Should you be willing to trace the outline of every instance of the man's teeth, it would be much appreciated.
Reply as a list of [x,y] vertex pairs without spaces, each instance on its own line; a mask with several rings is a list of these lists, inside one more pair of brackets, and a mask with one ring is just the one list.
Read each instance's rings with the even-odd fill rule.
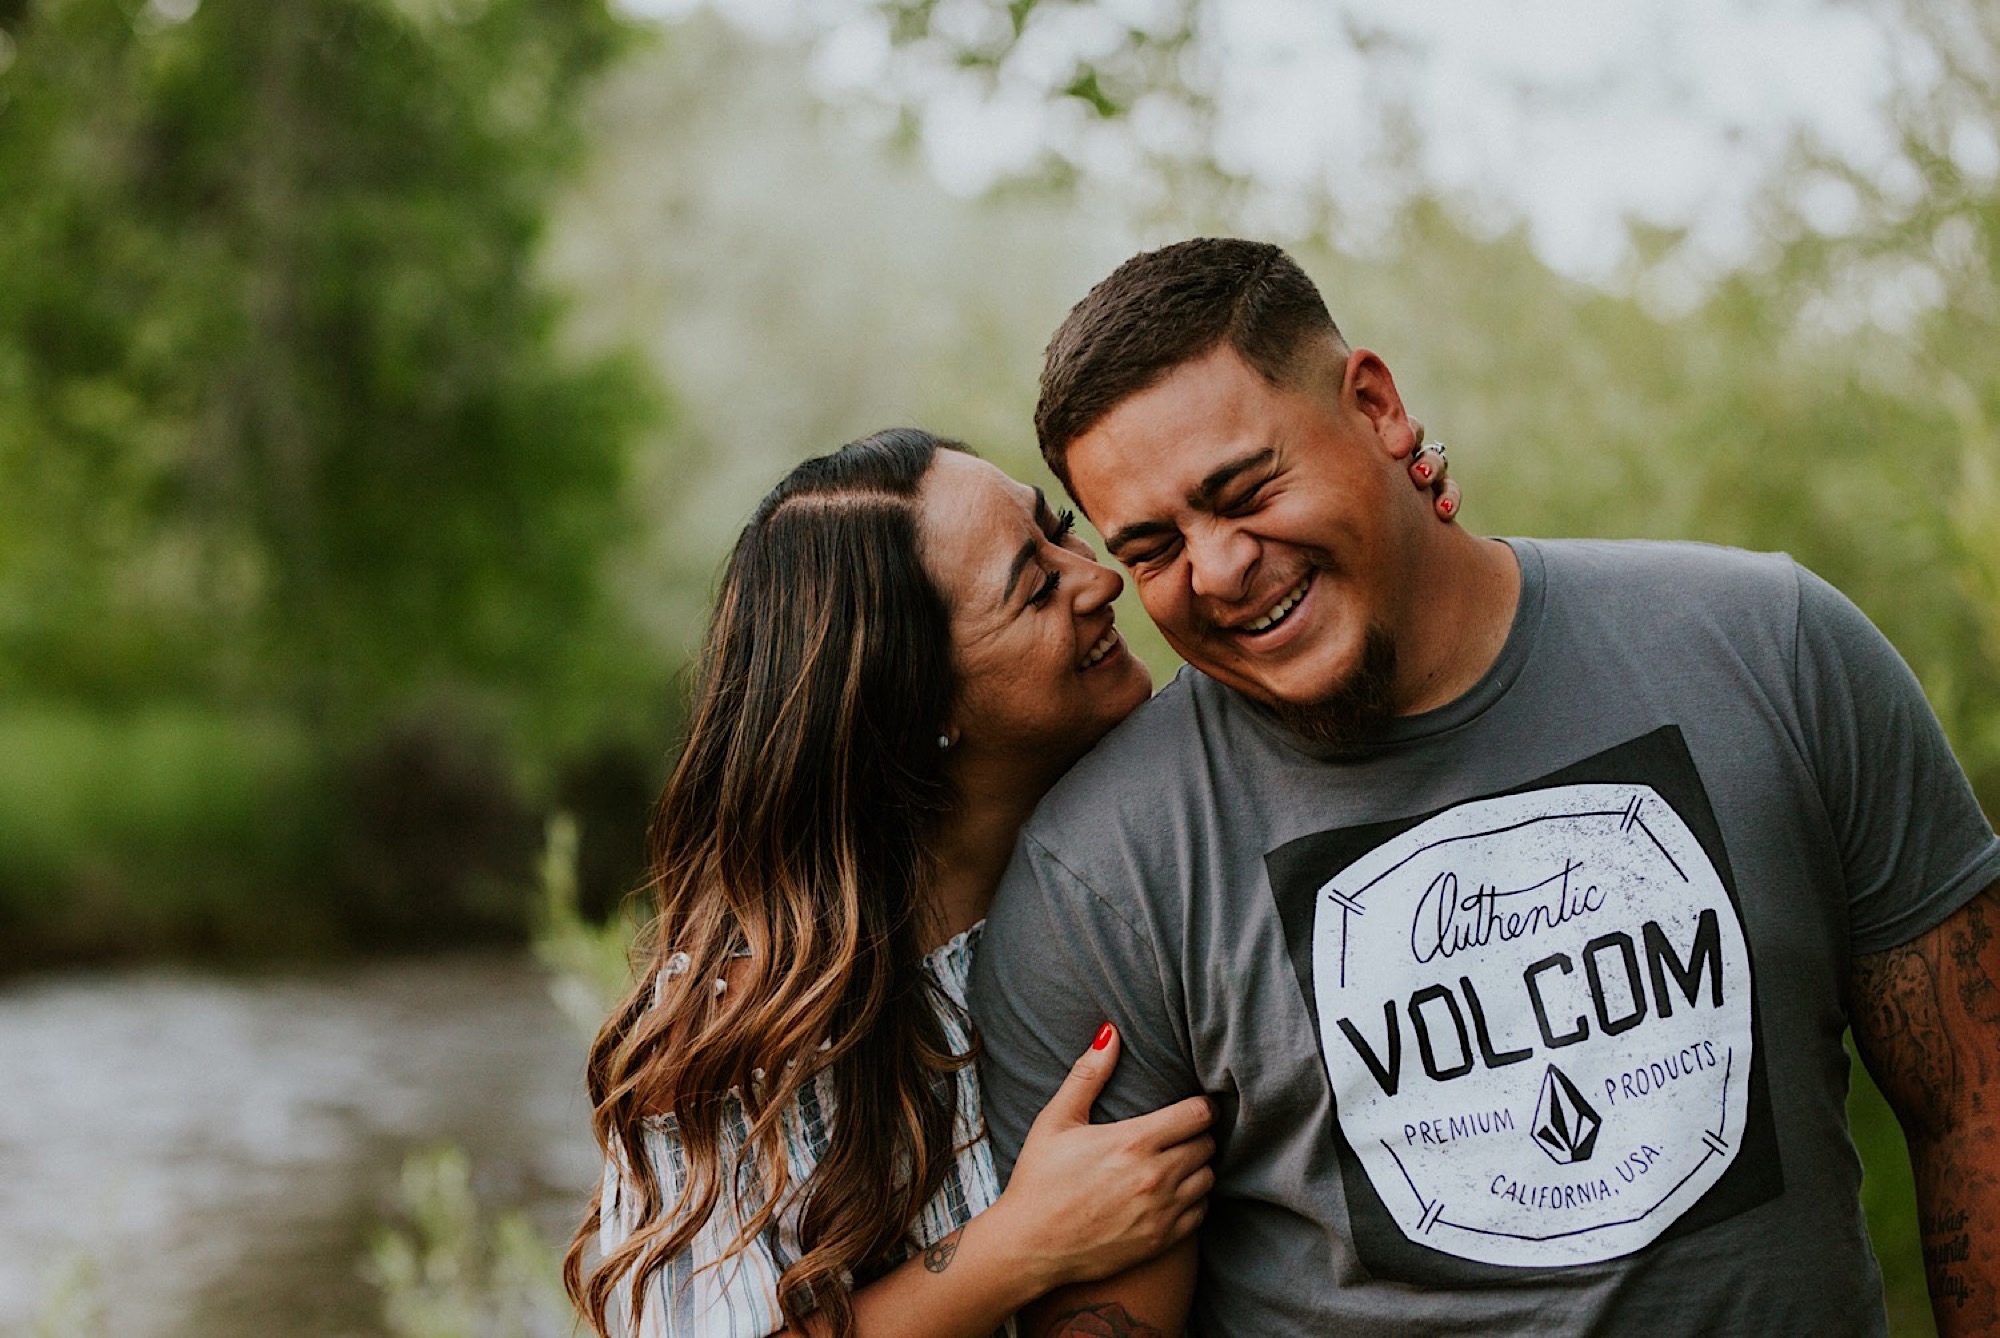
[[1107,632],[1105,636],[1091,648],[1085,658],[1083,667],[1087,669],[1097,664],[1119,644],[1119,637],[1115,629]]
[[1304,596],[1311,580],[1308,575],[1276,605],[1260,618],[1245,625],[1246,630],[1254,633],[1264,631],[1280,622],[1298,603]]

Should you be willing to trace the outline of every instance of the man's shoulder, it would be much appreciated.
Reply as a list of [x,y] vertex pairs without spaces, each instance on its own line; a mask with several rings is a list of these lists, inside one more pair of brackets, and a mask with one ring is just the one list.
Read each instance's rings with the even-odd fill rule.
[[1141,812],[1157,814],[1173,805],[1175,794],[1208,770],[1202,760],[1212,746],[1219,713],[1229,709],[1225,690],[1192,668],[1183,668],[1168,684],[1114,728],[1065,774],[1040,802],[1024,829],[1024,837],[1051,850],[1064,849],[1119,826],[1119,819]]
[[1801,568],[1789,555],[1687,541],[1566,539],[1525,541],[1521,546],[1540,555],[1552,604],[1560,613],[1588,621],[1591,610],[1608,619],[1634,618],[1661,632],[1680,624],[1756,626],[1771,634],[1790,624],[1799,600]]
[[1796,562],[1786,553],[1757,551],[1694,541],[1631,539],[1535,539],[1517,541],[1540,552],[1552,573],[1572,581],[1618,583],[1668,580],[1697,583],[1704,591],[1738,589],[1751,593],[1782,592],[1795,582]]

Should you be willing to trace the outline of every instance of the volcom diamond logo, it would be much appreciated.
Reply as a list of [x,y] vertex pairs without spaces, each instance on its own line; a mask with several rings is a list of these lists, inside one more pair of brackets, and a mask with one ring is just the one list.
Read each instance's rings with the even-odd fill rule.
[[1556,1163],[1566,1165],[1588,1161],[1593,1154],[1601,1125],[1601,1119],[1572,1082],[1559,1068],[1550,1063],[1542,1082],[1532,1125],[1534,1141]]

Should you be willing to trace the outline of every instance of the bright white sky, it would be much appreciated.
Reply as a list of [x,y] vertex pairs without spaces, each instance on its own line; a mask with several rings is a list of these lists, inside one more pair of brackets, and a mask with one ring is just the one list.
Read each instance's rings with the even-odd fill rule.
[[[1223,59],[1224,159],[1281,189],[1331,181],[1350,218],[1370,207],[1359,127],[1386,98],[1403,97],[1422,131],[1424,177],[1498,218],[1522,217],[1548,260],[1579,277],[1608,273],[1621,253],[1625,215],[1693,226],[1699,251],[1720,259],[1738,258],[1750,243],[1749,200],[1762,171],[1800,125],[1854,158],[1872,158],[1883,146],[1879,109],[1891,74],[1882,33],[1856,5],[1830,0],[1405,0],[1216,0]],[[1026,95],[994,106],[939,105],[925,141],[932,169],[947,186],[970,193],[1030,156],[1051,122]],[[867,86],[887,60],[881,42],[858,24],[826,41],[820,71],[830,92]],[[849,0],[706,0],[750,28],[783,34]],[[705,0],[623,0],[632,11],[672,17]],[[1342,33],[1350,26],[1379,38],[1364,57]],[[1112,10],[1143,9],[1148,0],[1106,0]]]

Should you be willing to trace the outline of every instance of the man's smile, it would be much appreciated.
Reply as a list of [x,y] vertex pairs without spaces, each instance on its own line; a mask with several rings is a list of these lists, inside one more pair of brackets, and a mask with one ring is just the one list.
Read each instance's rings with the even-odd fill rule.
[[1290,589],[1274,604],[1262,614],[1234,630],[1254,636],[1266,634],[1285,623],[1292,613],[1304,599],[1315,579],[1315,573],[1309,569],[1298,583]]

